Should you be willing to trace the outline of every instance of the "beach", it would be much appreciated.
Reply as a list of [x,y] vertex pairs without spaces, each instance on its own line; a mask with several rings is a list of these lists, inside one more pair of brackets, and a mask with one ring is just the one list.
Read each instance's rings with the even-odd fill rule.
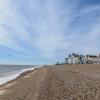
[[27,71],[21,74],[20,76],[13,80],[0,86],[0,100],[100,100],[100,65],[98,64],[83,64],[85,65],[79,64],[75,65],[67,64],[65,65],[49,65],[38,68],[36,68],[33,70]]

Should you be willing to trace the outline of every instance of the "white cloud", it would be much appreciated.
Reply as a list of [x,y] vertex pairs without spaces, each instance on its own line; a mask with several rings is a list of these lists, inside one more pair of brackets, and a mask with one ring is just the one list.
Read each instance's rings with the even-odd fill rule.
[[[31,54],[33,55],[35,51],[34,49],[40,51],[40,56],[49,58],[55,56],[57,52],[61,50],[66,51],[70,50],[71,51],[78,51],[78,48],[83,50],[83,52],[97,51],[99,51],[94,48],[98,48],[99,43],[97,41],[100,35],[99,30],[100,23],[99,16],[95,17],[94,17],[95,13],[96,12],[100,11],[100,5],[95,5],[80,9],[81,10],[73,10],[79,5],[78,1],[71,4],[69,0],[68,0],[68,4],[66,0],[66,7],[63,1],[61,4],[55,0],[46,0],[44,5],[40,0],[37,1],[33,0],[28,1],[29,3],[25,5],[23,0],[22,7],[18,9],[19,5],[19,3],[14,4],[13,5],[12,0],[0,0],[0,45],[6,46],[17,51],[22,51],[30,56]],[[86,23],[85,24],[84,26],[83,23],[79,23],[79,26],[75,26],[73,25],[77,24],[80,19],[84,22],[83,16],[85,16],[87,20],[90,19],[87,17],[92,17],[97,19],[92,22]],[[24,7],[24,13],[29,17],[25,19],[25,16],[20,14],[18,11]],[[18,42],[18,40],[22,40],[20,41],[27,43],[23,45],[22,44]],[[29,10],[30,14],[28,16],[25,10]],[[29,45],[32,47],[30,48],[25,48],[25,45]],[[25,25],[29,27],[30,31],[26,29]],[[86,17],[87,15],[91,14],[92,12],[93,16],[90,16]],[[86,25],[88,30],[84,29]],[[84,35],[83,30],[86,30]],[[77,21],[74,24],[73,21]],[[35,17],[37,19],[34,19],[34,15]],[[76,18],[79,17],[79,19]]]
[[[25,29],[22,29],[24,28],[20,26],[20,20],[22,20],[18,18],[20,18],[20,16],[13,8],[11,0],[0,0],[0,45],[7,46],[7,47],[12,49],[16,51],[19,50],[17,51],[22,51],[30,54],[31,52],[31,50],[28,50],[26,47],[26,49],[21,45],[18,43],[17,42],[14,37],[16,37],[20,39],[22,39],[22,41],[28,41],[26,42],[31,43],[30,41],[30,37],[29,33],[27,33]],[[15,31],[12,31],[13,30]]]

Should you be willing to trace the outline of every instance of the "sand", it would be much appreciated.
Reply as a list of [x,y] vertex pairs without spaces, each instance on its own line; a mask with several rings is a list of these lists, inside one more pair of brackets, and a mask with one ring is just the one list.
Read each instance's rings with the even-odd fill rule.
[[1,96],[0,94],[0,100],[35,100],[37,99],[37,95],[39,91],[38,92],[41,83],[44,78],[46,75],[45,68],[38,68],[38,69],[31,71],[29,71],[25,73],[21,74],[21,76],[16,79],[12,81],[7,83],[0,87],[0,91],[5,90],[7,91],[5,92],[3,92]]
[[100,100],[100,65],[57,65],[55,66],[50,66],[38,68],[35,70],[29,71],[22,74],[21,76],[14,80],[5,84],[0,87],[0,100]]

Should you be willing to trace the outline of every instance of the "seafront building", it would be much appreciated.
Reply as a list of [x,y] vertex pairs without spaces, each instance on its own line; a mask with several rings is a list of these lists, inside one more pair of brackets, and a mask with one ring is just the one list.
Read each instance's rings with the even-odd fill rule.
[[94,59],[94,63],[96,64],[100,64],[100,55],[98,56]]
[[66,58],[65,59],[65,64],[100,64],[100,54],[99,56],[93,55],[82,55],[81,53],[81,55],[74,53],[70,54],[72,55],[68,54],[70,55]]

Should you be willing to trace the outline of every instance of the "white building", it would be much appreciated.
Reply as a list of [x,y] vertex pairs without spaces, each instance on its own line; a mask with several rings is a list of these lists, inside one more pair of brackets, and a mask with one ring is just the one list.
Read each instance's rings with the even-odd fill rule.
[[96,57],[98,56],[92,55],[87,55],[85,56],[73,53],[71,55],[70,54],[68,58],[65,58],[65,64],[89,64],[100,63],[100,56]]
[[94,63],[96,58],[98,57],[94,55],[86,55],[85,57],[87,65],[88,64],[93,64]]
[[79,55],[78,55],[74,53],[73,52],[71,56],[70,54],[68,58],[65,58],[65,64],[79,64]]
[[94,61],[94,64],[100,64],[100,55],[96,57]]
[[68,64],[69,63],[68,58],[65,58],[65,64]]

